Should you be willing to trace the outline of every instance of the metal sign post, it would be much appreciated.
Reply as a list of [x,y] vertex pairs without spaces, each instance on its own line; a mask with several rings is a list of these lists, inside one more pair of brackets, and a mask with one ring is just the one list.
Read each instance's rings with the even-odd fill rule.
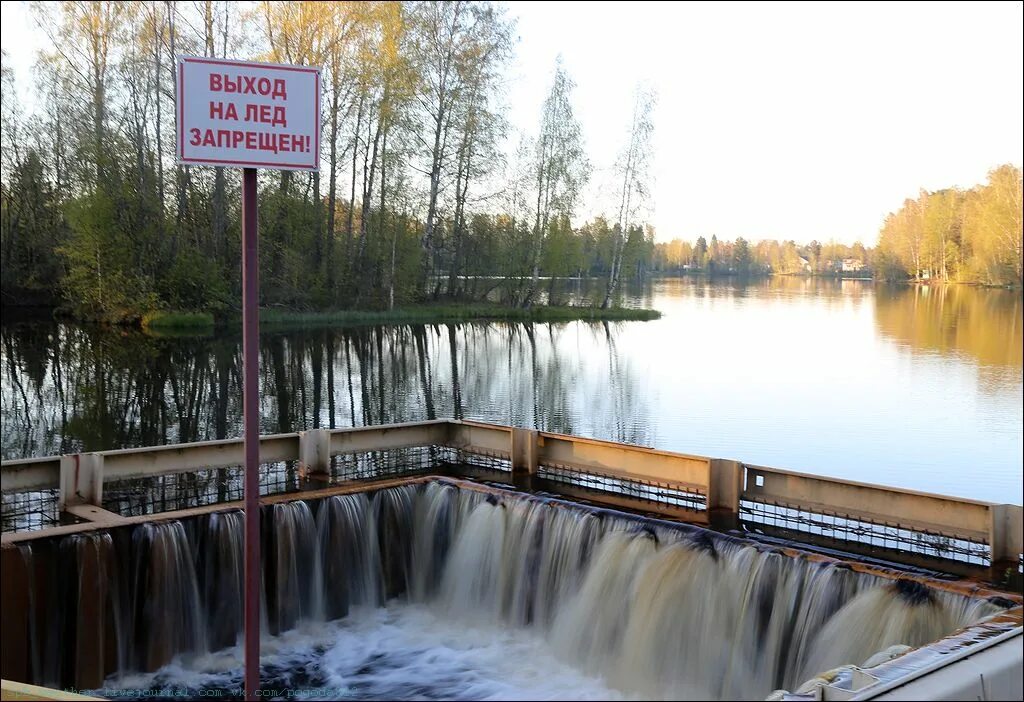
[[243,364],[243,413],[245,469],[244,494],[245,509],[244,598],[244,631],[245,691],[247,700],[254,699],[259,686],[260,642],[260,556],[259,463],[259,413],[258,366],[259,344],[259,296],[257,172],[255,168],[243,168],[242,208]]
[[259,343],[259,291],[257,167],[281,170],[319,170],[320,100],[320,69],[312,67],[244,62],[198,57],[179,56],[177,67],[177,155],[179,164],[242,167],[242,245],[243,383],[245,478],[244,613],[245,699],[257,700],[259,692],[260,636],[260,601],[259,408],[258,369]]

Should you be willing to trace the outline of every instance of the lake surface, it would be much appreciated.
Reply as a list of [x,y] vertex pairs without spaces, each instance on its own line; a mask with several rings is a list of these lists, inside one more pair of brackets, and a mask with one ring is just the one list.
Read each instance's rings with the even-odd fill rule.
[[[743,284],[687,279],[659,279],[623,290],[622,304],[654,307],[664,314],[653,322],[538,324],[482,323],[266,331],[261,338],[261,429],[264,433],[454,417],[525,426],[940,493],[1019,504],[1022,498],[1022,400],[1022,300],[1020,292],[966,288],[881,288],[869,282],[779,278]],[[241,350],[238,330],[209,337],[156,338],[139,333],[47,321],[12,321],[7,314],[0,330],[0,450],[4,459],[238,436],[241,432]],[[588,283],[569,281],[559,287],[561,299],[586,300]]]

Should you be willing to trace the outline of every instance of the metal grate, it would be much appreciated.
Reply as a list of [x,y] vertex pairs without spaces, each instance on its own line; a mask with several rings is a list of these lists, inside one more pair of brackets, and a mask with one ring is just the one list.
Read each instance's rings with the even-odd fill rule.
[[776,529],[815,535],[839,541],[852,542],[882,549],[915,554],[984,566],[990,565],[990,549],[987,543],[930,532],[914,530],[897,524],[881,523],[835,513],[815,512],[795,508],[765,500],[745,500],[740,501],[740,521],[751,526],[766,526]]
[[[124,516],[136,516],[191,508],[205,505],[244,500],[244,466],[227,467],[113,481],[104,484],[103,508]],[[260,495],[270,495],[297,491],[307,486],[300,476],[296,461],[260,464]]]
[[58,506],[59,490],[55,489],[0,494],[0,531],[7,533],[39,530],[60,525],[61,521]]
[[[123,516],[139,516],[244,500],[244,466],[230,466],[187,472],[113,480],[104,484],[103,508]],[[509,472],[511,462],[505,457],[444,447],[426,446],[336,455],[331,458],[331,481],[367,480],[430,473],[442,464],[467,465],[480,469]],[[41,492],[3,495],[4,532],[44,528],[61,523],[57,508],[57,489]],[[300,475],[297,461],[262,464],[260,468],[260,495],[269,495],[294,492],[313,486]]]
[[603,474],[568,465],[543,463],[538,466],[538,478],[552,482],[566,484],[592,491],[620,495],[639,501],[682,508],[697,511],[705,511],[707,503],[706,496],[703,491],[696,487],[687,489],[678,485],[638,479],[627,479],[622,477]]
[[499,473],[509,473],[513,470],[510,458],[505,454],[480,450],[469,451],[464,449],[446,447],[440,449],[438,460],[443,463],[456,468],[460,466]]
[[342,454],[332,456],[330,474],[333,481],[366,480],[402,476],[432,471],[436,463],[436,456],[439,450],[432,446],[428,446]]

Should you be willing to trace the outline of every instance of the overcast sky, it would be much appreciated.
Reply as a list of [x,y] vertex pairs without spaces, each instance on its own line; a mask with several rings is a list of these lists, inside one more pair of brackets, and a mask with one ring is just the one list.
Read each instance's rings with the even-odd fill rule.
[[[518,47],[507,91],[510,121],[516,129],[535,131],[558,53],[577,84],[574,102],[595,170],[584,214],[602,209],[611,190],[611,166],[626,137],[632,95],[638,80],[658,91],[652,212],[659,240],[699,236],[811,239],[874,243],[884,215],[921,188],[967,187],[984,180],[987,170],[1003,162],[1022,163],[1024,56],[1022,3],[751,4],[511,2],[507,12],[517,19]],[[23,86],[44,36],[27,18],[23,3],[3,2],[0,40]]]

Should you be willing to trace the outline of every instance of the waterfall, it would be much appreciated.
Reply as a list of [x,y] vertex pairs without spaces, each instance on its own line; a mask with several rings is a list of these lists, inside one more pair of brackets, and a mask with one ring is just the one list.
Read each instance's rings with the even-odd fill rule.
[[389,599],[406,593],[412,566],[413,514],[414,499],[418,492],[418,486],[408,485],[377,492],[372,504],[374,517],[379,535],[379,544],[384,596]]
[[202,605],[192,545],[181,522],[174,521],[162,523],[144,523],[135,529],[132,536],[133,565],[129,599],[131,629],[127,637],[133,642],[134,664],[138,669],[153,670],[168,662],[179,653],[201,654],[207,651],[207,621]]
[[[625,691],[651,697],[697,699],[765,696],[776,688],[794,688],[814,674],[847,663],[859,664],[892,644],[923,645],[1001,609],[993,604],[914,585],[929,595],[906,598],[907,583],[856,573],[843,563],[809,561],[712,535],[705,530],[667,525],[538,499],[492,495],[474,499],[475,505],[455,530],[438,592],[429,601],[447,615],[475,624],[488,621],[535,627],[565,660]],[[888,626],[869,627],[862,637],[841,641],[846,619],[889,622]]]
[[889,646],[901,644],[916,647],[932,642],[971,620],[992,613],[995,605],[982,601],[965,607],[964,598],[949,597],[947,593],[938,593],[917,581],[908,579],[899,579],[893,582],[878,585],[858,594],[847,602],[820,629],[812,639],[811,650],[815,652],[808,657],[801,677],[807,679],[836,665],[837,661],[863,661]]
[[487,502],[476,508],[470,516],[452,548],[445,568],[440,592],[444,608],[451,617],[462,614],[496,620],[501,615],[501,581],[506,561],[504,557],[506,526],[503,507]]
[[[557,616],[552,631],[552,640],[556,649],[565,657],[591,674],[598,674],[607,668],[618,654],[625,634],[639,566],[650,558],[656,550],[656,542],[652,534],[617,529],[611,531],[600,541],[578,595],[570,600]],[[590,609],[594,602],[603,603],[596,611]]]
[[[262,511],[264,636],[277,636],[304,622],[327,622],[383,606],[420,607],[448,621],[475,627],[512,627],[541,637],[564,663],[623,692],[653,698],[762,698],[776,689],[793,689],[816,674],[846,664],[859,665],[892,645],[921,646],[1010,606],[935,589],[907,576],[895,579],[858,573],[844,563],[806,559],[707,530],[498,489],[476,489],[441,480],[375,491],[268,505]],[[190,520],[146,523],[104,533],[77,535],[21,547],[34,599],[54,597],[45,588],[57,588],[58,607],[42,607],[30,597],[29,636],[31,678],[37,683],[68,685],[88,678],[88,666],[98,666],[103,675],[132,670],[151,671],[173,660],[237,645],[242,628],[244,517],[231,510]],[[96,622],[105,632],[96,644]]]
[[415,601],[422,601],[434,596],[439,584],[442,566],[446,560],[460,522],[459,503],[459,491],[452,485],[431,482],[424,486],[423,493],[416,501],[414,518],[415,532],[413,536],[412,596]]
[[324,611],[321,554],[315,522],[309,505],[304,500],[271,505],[266,511],[268,518],[261,520],[264,536],[264,586],[266,590],[267,614],[271,633],[276,634],[291,629],[302,619],[311,619]]
[[243,629],[244,577],[244,514],[240,511],[210,514],[205,529],[200,530],[204,536],[202,548],[203,556],[197,565],[200,569],[199,578],[203,585],[203,603],[210,647],[214,650],[234,645]]
[[545,626],[549,625],[558,609],[577,589],[589,560],[601,528],[600,520],[592,514],[568,509],[552,503],[548,510],[547,523],[544,530],[536,591],[535,619]]
[[322,563],[321,608],[317,615],[321,619],[334,619],[346,616],[352,606],[364,605],[379,606],[384,602],[379,541],[375,519],[366,494],[329,497],[321,501],[316,518],[316,528],[320,558]]

